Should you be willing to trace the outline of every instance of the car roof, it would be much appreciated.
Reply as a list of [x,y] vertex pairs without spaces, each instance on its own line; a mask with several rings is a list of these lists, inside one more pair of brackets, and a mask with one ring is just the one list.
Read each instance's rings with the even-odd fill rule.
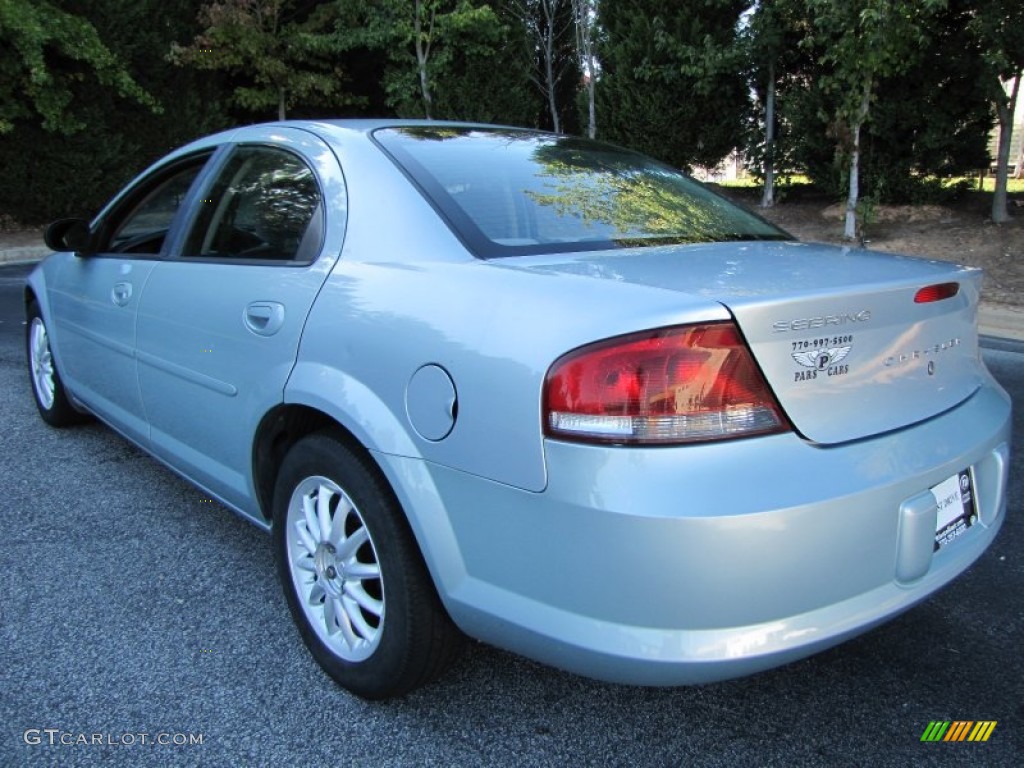
[[276,127],[306,130],[329,142],[333,139],[351,138],[355,135],[367,137],[375,130],[382,128],[422,127],[437,128],[477,128],[521,131],[541,135],[549,132],[518,126],[492,124],[476,122],[391,118],[341,118],[337,119],[275,121],[239,126],[199,138],[182,146],[160,159],[152,168],[191,153],[223,144],[250,140],[254,134],[264,133],[268,130]]

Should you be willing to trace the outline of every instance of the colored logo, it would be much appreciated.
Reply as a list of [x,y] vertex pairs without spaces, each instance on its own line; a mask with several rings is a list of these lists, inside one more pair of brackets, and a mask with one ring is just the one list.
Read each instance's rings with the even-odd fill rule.
[[931,721],[922,735],[920,741],[925,742],[936,742],[940,741],[955,742],[967,741],[978,742],[988,741],[998,721]]
[[829,366],[836,365],[846,358],[852,348],[850,345],[827,349],[819,349],[793,353],[792,358],[802,366],[819,370],[826,370]]

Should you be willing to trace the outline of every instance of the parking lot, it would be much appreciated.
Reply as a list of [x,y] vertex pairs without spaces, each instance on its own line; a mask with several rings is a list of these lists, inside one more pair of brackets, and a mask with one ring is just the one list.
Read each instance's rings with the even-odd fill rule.
[[[0,548],[0,765],[247,765],[446,766],[647,765],[794,766],[1019,765],[1024,749],[1024,408],[1024,344],[989,342],[984,358],[1017,403],[1009,515],[995,544],[961,579],[897,619],[824,654],[755,677],[702,687],[649,689],[602,684],[551,669],[475,643],[440,682],[393,703],[361,702],[332,684],[306,652],[292,623],[273,569],[269,538],[97,423],[62,432],[45,427],[36,415],[23,362],[20,285],[28,266],[0,266]],[[930,721],[997,721],[985,743],[920,741]]]

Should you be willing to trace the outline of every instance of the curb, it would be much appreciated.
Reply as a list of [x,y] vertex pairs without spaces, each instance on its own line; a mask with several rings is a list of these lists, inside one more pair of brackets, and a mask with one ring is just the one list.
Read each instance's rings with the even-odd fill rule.
[[[1024,308],[1011,305],[991,303],[983,300],[980,305],[978,319],[980,333],[987,336],[1024,341]],[[0,264],[27,263],[39,261],[50,253],[50,249],[44,246],[24,246],[0,251]]]
[[1005,304],[998,304],[982,301],[979,308],[978,318],[979,330],[982,334],[996,337],[1012,339],[1018,341],[1024,341],[1024,308]]
[[25,246],[0,250],[0,263],[31,262],[39,261],[43,258],[51,253],[51,250],[45,246]]

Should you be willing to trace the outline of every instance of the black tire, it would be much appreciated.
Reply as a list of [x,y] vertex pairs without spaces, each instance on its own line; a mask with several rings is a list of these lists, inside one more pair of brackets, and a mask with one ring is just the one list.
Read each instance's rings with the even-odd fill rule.
[[36,302],[32,301],[27,305],[26,320],[26,350],[28,367],[33,398],[42,419],[48,424],[55,427],[67,427],[88,420],[87,416],[74,408],[69,399],[52,353],[49,342],[49,331]]
[[[299,441],[286,455],[277,478],[273,503],[273,542],[279,575],[291,613],[310,652],[326,672],[343,687],[366,699],[383,699],[399,696],[438,677],[460,648],[461,636],[444,610],[400,506],[382,474],[367,455],[352,450],[333,432],[318,432]],[[328,525],[321,523],[319,504],[323,503]],[[344,519],[341,529],[334,523]]]

